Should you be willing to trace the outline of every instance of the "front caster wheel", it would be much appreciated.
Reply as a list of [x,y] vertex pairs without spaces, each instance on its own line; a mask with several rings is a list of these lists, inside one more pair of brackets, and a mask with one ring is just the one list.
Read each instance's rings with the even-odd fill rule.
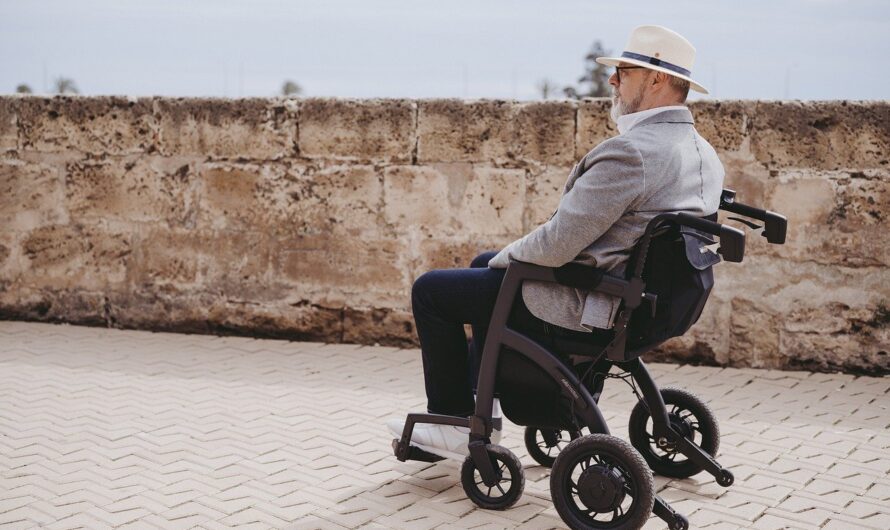
[[638,452],[625,441],[605,434],[590,434],[571,441],[556,458],[551,475],[550,485],[553,502],[562,519],[571,529],[604,529],[617,530],[642,528],[650,516],[655,498],[653,477],[646,463]]
[[483,509],[503,510],[515,504],[521,496],[524,488],[525,479],[521,463],[517,457],[509,450],[499,445],[490,445],[486,447],[499,481],[491,487],[485,485],[481,475],[477,469],[472,457],[468,456],[464,461],[461,470],[461,482],[464,490],[470,500]]
[[561,431],[556,429],[552,429],[532,427],[526,427],[525,432],[525,444],[529,454],[533,459],[541,465],[548,468],[552,467],[559,453],[569,441],[569,439],[573,440],[581,436],[580,431]]
[[[716,418],[705,403],[695,395],[685,390],[677,388],[663,388],[661,392],[672,428],[713,457],[719,448],[720,433]],[[704,469],[687,458],[672,444],[663,439],[661,445],[654,437],[650,411],[646,403],[639,401],[632,410],[629,423],[629,440],[645,459],[654,472],[665,477],[680,478],[691,477]]]
[[727,487],[731,486],[734,482],[734,476],[728,469],[723,469],[716,478],[716,482],[723,487]]

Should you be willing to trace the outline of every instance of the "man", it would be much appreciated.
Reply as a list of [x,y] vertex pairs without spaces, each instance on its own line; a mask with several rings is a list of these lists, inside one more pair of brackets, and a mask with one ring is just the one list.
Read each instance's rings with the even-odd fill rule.
[[[690,88],[707,95],[707,90],[690,78],[696,49],[681,35],[661,26],[640,26],[632,31],[627,47],[620,57],[596,59],[599,63],[617,67],[608,81],[613,88],[611,115],[621,134],[597,145],[570,172],[558,208],[548,221],[495,254],[479,255],[469,269],[434,270],[423,275],[413,284],[412,305],[421,346],[429,412],[465,417],[474,413],[473,377],[478,359],[470,360],[463,325],[472,324],[475,343],[481,348],[502,278],[511,259],[556,268],[572,261],[622,274],[631,249],[651,219],[662,212],[686,212],[700,217],[717,212],[725,172],[713,148],[695,130],[692,115],[684,104]],[[512,326],[531,333],[600,342],[609,335],[620,300],[610,296],[548,283],[526,281],[512,314]],[[467,453],[468,429],[443,425],[415,425],[411,443],[438,455],[462,460]],[[392,420],[387,424],[396,437],[402,436],[403,420]],[[492,444],[500,440],[500,431],[493,431]]]

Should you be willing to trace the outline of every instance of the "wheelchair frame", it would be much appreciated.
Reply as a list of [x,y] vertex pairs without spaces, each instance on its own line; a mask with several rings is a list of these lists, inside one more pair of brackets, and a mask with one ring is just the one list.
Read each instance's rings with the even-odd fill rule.
[[[637,384],[651,415],[655,440],[660,447],[672,445],[690,460],[715,477],[720,486],[728,487],[735,481],[732,473],[701,448],[671,427],[669,415],[660,391],[640,356],[658,345],[654,344],[626,352],[627,330],[632,312],[644,302],[649,303],[655,312],[656,295],[646,292],[642,274],[651,239],[660,228],[670,225],[685,226],[719,237],[719,252],[726,261],[741,262],[744,256],[745,233],[737,228],[683,213],[664,213],[652,219],[638,242],[641,250],[633,263],[629,263],[630,279],[623,279],[607,275],[601,270],[576,264],[553,268],[515,261],[508,266],[496,301],[484,346],[478,382],[475,413],[468,418],[424,413],[408,413],[401,439],[393,440],[394,455],[400,460],[439,461],[443,458],[409,445],[415,423],[443,424],[469,428],[469,453],[485,485],[490,487],[497,483],[497,473],[486,450],[493,429],[500,429],[501,420],[491,418],[498,363],[502,347],[507,347],[521,354],[545,371],[560,386],[564,396],[572,402],[577,419],[593,433],[611,434],[596,401],[577,375],[551,352],[530,338],[510,328],[507,323],[510,312],[523,281],[547,282],[614,295],[622,299],[621,309],[616,317],[614,338],[593,361],[605,358],[629,374]],[[724,188],[719,209],[763,221],[763,236],[771,243],[784,244],[787,222],[784,216],[735,202],[735,192]],[[656,494],[652,512],[673,527],[686,519]],[[762,228],[746,220],[729,217],[753,228]]]

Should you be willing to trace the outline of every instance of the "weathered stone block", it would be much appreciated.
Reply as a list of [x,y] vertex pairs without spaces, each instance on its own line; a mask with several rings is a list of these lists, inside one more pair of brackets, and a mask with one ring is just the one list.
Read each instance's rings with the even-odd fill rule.
[[231,230],[260,230],[283,236],[325,233],[337,234],[340,238],[377,234],[382,198],[382,174],[372,166],[353,166],[349,165],[322,167],[215,163],[202,165],[200,172],[200,211],[198,225],[203,228]]
[[78,289],[64,290],[17,288],[14,296],[9,292],[0,289],[0,320],[21,320],[70,323],[84,325],[99,326],[108,324],[107,313],[107,298],[103,293],[82,291]]
[[788,239],[784,246],[767,245],[759,236],[750,236],[748,247],[753,255],[769,255],[779,258],[855,267],[874,266],[887,266],[890,262],[890,247],[884,243],[882,223],[890,208],[890,183],[858,172],[852,176],[845,173],[811,174],[786,176],[770,186],[769,198],[763,205],[788,217]]
[[289,171],[287,175],[289,185],[284,196],[277,203],[290,226],[302,233],[317,232],[328,232],[341,237],[377,236],[380,228],[383,199],[383,171],[369,165],[333,165],[325,167]]
[[285,99],[248,98],[233,100],[228,99],[162,98],[155,101],[160,122],[159,149],[163,155],[182,155],[212,158],[238,158],[264,160],[286,157],[295,154],[296,121],[295,116],[296,101]]
[[201,238],[202,260],[205,264],[202,288],[222,294],[227,300],[239,300],[256,303],[278,300],[286,295],[280,290],[281,280],[273,276],[272,270],[273,258],[277,250],[276,241],[271,235],[263,232],[220,232]]
[[65,203],[72,218],[77,221],[96,222],[102,220],[117,220],[166,224],[172,226],[193,225],[196,213],[191,183],[194,179],[194,165],[171,159],[156,157],[129,157],[124,159],[84,160],[67,163],[65,169]]
[[696,130],[706,140],[720,153],[724,151],[736,151],[742,148],[743,143],[748,137],[748,115],[753,112],[754,106],[753,102],[733,101],[697,101],[689,103],[689,107],[694,117]]
[[883,168],[887,170],[890,150],[890,106],[880,102],[854,104],[827,102],[796,102],[757,102],[748,120],[754,120],[750,127],[751,147],[758,160],[774,168],[854,169]]
[[22,97],[4,97],[0,99],[0,155],[18,149],[18,107]]
[[512,126],[516,128],[517,156],[524,161],[532,163],[558,165],[571,165],[575,159],[575,122],[577,107],[575,103],[567,101],[547,101],[518,104],[515,108],[515,116],[512,120]]
[[22,149],[43,152],[73,151],[100,155],[150,153],[156,149],[157,129],[152,110],[152,100],[147,98],[57,96],[52,98],[29,97],[21,99],[18,116]]
[[494,161],[500,163],[507,163],[518,158],[517,146],[514,140],[514,127],[510,124],[513,112],[511,103],[504,101],[477,101],[467,102],[453,99],[421,101],[419,105],[417,132],[417,158],[419,163]]
[[134,259],[128,271],[129,282],[137,289],[142,289],[166,286],[181,290],[197,287],[198,278],[207,264],[201,262],[200,256],[203,244],[203,240],[200,235],[191,231],[179,230],[152,230],[140,238],[134,251]]
[[38,289],[94,290],[116,288],[126,281],[126,271],[132,250],[131,235],[126,233],[108,232],[96,227],[73,225],[49,225],[32,230],[22,241],[22,253],[29,267],[20,275],[20,282],[23,287]]
[[2,160],[0,164],[0,223],[4,230],[25,231],[49,224],[67,224],[67,214],[64,208],[64,200],[63,181],[59,171],[56,167],[40,164],[28,163],[18,160]]
[[193,333],[211,333],[207,318],[208,308],[219,298],[210,294],[200,293],[184,296],[180,293],[171,293],[165,290],[149,288],[144,290],[136,288],[121,292],[109,293],[108,314],[116,327],[124,328]]
[[458,233],[480,235],[517,234],[522,231],[522,211],[525,171],[479,167],[464,163],[442,163],[426,167],[410,166],[395,166],[387,168],[384,175],[385,217],[397,233],[405,233],[411,230],[417,230],[430,237],[440,237]]
[[411,161],[415,145],[414,139],[416,103],[406,100],[366,100],[362,101],[335,99],[308,99],[301,102],[299,122],[299,149],[302,156],[310,158],[379,162],[407,163]]
[[342,341],[347,343],[372,344],[376,343],[385,346],[408,347],[417,347],[417,340],[413,316],[410,311],[373,308],[369,309],[357,308],[345,308],[344,313]]
[[833,303],[824,306],[814,307],[800,307],[787,314],[780,337],[781,366],[820,371],[838,370],[863,373],[890,373],[890,309],[885,305],[854,308],[842,303]]
[[603,141],[619,134],[616,124],[612,120],[610,116],[611,102],[610,98],[584,99],[578,106],[577,121],[576,146],[574,160],[578,161],[597,145]]
[[332,238],[327,235],[299,236],[279,243],[280,249],[276,258],[277,273],[302,293],[306,293],[313,302],[329,307],[341,305],[385,308],[404,307],[408,292],[405,262],[407,258],[404,243],[396,239],[342,239]]
[[227,300],[217,300],[207,309],[206,322],[209,332],[217,334],[232,334],[305,341],[330,342],[343,342],[343,308],[329,308],[314,304],[299,304],[293,305],[237,303]]
[[296,201],[293,195],[299,188],[291,174],[298,172],[299,168],[288,169],[281,164],[248,164],[219,162],[202,164],[199,170],[198,227],[204,229],[236,231],[241,230],[260,230],[275,233],[289,233],[297,231],[298,218],[294,206]]
[[732,302],[732,312],[730,322],[731,341],[730,346],[730,363],[736,365],[745,365],[756,367],[772,368],[780,365],[777,357],[779,350],[779,336],[778,323],[781,319],[774,309],[761,302],[736,297]]
[[[411,272],[412,282],[422,274],[430,270],[436,269],[467,268],[475,257],[484,252],[499,251],[514,239],[494,236],[488,237],[474,237],[469,240],[465,237],[453,236],[449,237],[426,238],[419,241],[416,250],[419,255],[416,261],[412,263]],[[410,302],[406,298],[405,305]]]
[[557,208],[570,172],[572,167],[547,167],[542,172],[535,174],[529,172],[527,176],[525,216],[523,230],[526,233],[547,221]]
[[280,292],[274,279],[270,277],[274,240],[266,234],[258,232],[237,232],[173,230],[155,229],[140,239],[134,250],[134,257],[128,269],[128,278],[133,288],[142,290],[156,288],[171,292],[191,293],[196,292],[212,292],[227,299],[251,300],[255,303],[281,298],[285,294]]

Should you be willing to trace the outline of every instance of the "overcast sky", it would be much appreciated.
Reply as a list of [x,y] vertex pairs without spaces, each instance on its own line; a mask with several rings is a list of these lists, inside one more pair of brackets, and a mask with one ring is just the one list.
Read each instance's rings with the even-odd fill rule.
[[574,83],[582,72],[584,55],[596,38],[615,53],[621,53],[631,29],[640,24],[662,24],[686,36],[698,50],[692,76],[720,99],[890,99],[890,0],[695,0],[584,1],[580,0],[247,0],[238,2],[231,0],[0,0],[0,93],[13,93],[17,84],[26,83],[39,93],[48,91],[57,76],[72,78],[83,94],[203,96],[269,96],[277,94],[286,78],[300,83],[307,96],[392,97],[540,98],[535,85],[544,77],[561,86]]

